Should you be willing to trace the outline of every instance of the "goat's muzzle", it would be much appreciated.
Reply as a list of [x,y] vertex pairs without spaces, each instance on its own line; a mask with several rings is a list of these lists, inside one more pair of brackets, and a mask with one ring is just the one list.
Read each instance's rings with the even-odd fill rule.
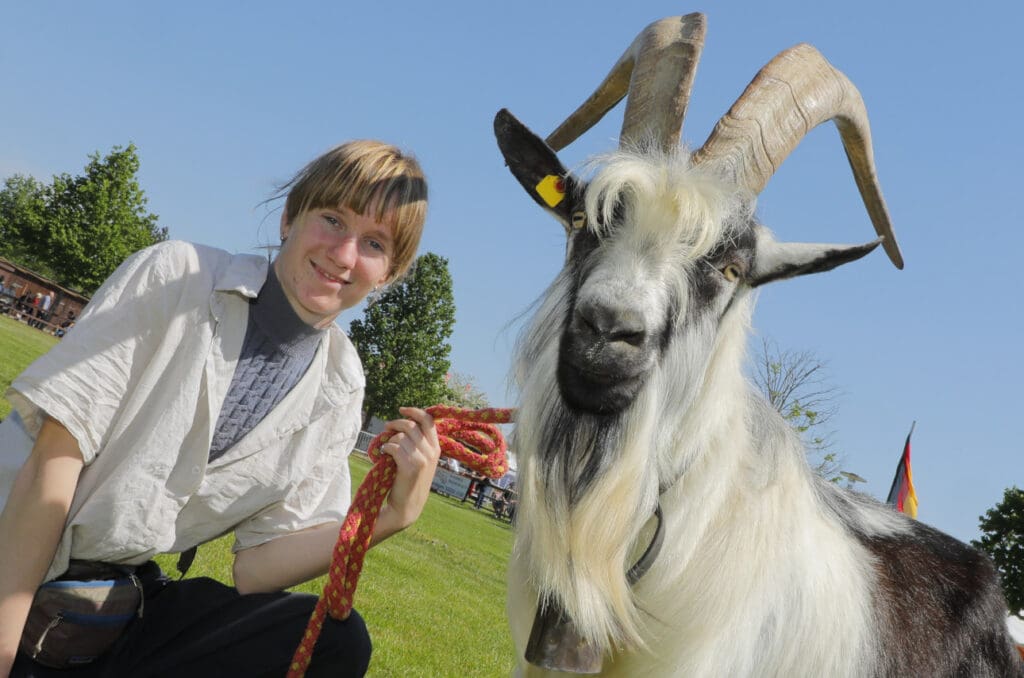
[[634,309],[593,301],[582,301],[575,307],[561,342],[558,375],[561,393],[568,404],[577,409],[597,414],[613,414],[628,407],[641,389],[654,357],[649,333],[642,315]]

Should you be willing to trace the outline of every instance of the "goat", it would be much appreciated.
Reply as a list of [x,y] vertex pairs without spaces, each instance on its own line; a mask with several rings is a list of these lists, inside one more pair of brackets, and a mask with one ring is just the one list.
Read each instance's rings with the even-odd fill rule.
[[[1004,601],[993,567],[981,553],[870,498],[842,489],[811,472],[797,434],[748,384],[742,370],[754,289],[771,281],[828,270],[863,257],[881,244],[897,268],[904,266],[875,170],[866,109],[856,87],[808,44],[787,49],[763,68],[695,153],[680,148],[681,127],[705,31],[704,16],[695,14],[655,22],[640,34],[591,97],[543,142],[505,109],[495,116],[495,134],[509,169],[535,201],[562,223],[567,233],[566,264],[548,288],[518,346],[514,373],[521,399],[514,436],[521,496],[509,577],[508,612],[521,676],[547,675],[550,670],[620,676],[1024,676],[1006,628]],[[753,218],[756,198],[775,170],[811,128],[834,119],[878,239],[862,245],[781,243]],[[619,149],[598,158],[580,175],[565,170],[555,153],[592,126],[625,95],[627,102]]]

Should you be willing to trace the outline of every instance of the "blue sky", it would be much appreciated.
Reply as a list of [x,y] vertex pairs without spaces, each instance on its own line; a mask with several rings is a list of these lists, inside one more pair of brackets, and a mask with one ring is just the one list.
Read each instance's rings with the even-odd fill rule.
[[[922,519],[964,540],[978,537],[978,518],[1011,485],[1024,486],[1021,437],[1022,321],[1018,267],[1024,240],[1019,196],[1024,148],[1019,130],[1022,13],[1017,3],[917,3],[737,2],[725,0],[704,7],[669,2],[231,3],[7,3],[0,18],[0,177],[22,172],[46,181],[59,172],[80,173],[90,153],[133,142],[141,154],[140,182],[170,236],[246,252],[273,240],[278,216],[260,205],[278,183],[327,147],[348,138],[378,137],[409,148],[419,157],[431,181],[432,203],[423,249],[448,258],[455,285],[457,323],[452,342],[453,369],[471,377],[496,406],[514,402],[506,378],[515,337],[529,308],[562,264],[563,231],[531,202],[504,168],[490,129],[495,112],[505,106],[543,137],[585,98],[637,32],[653,19],[700,10],[708,14],[708,33],[683,136],[696,147],[761,66],[777,52],[800,41],[814,44],[859,87],[869,109],[881,182],[907,264],[897,272],[880,251],[835,272],[771,285],[760,293],[751,347],[764,335],[786,348],[811,351],[828,364],[831,381],[841,390],[835,440],[848,468],[869,480],[861,489],[884,499],[908,428],[915,419],[914,470]],[[759,200],[759,216],[784,240],[859,242],[873,237],[832,124],[813,130],[780,169]],[[622,107],[560,155],[568,167],[615,146]]]

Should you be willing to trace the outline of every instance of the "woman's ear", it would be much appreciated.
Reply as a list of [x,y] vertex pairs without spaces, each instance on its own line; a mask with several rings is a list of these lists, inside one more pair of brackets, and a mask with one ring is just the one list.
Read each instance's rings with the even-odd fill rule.
[[280,238],[282,243],[286,240],[290,232],[291,228],[291,224],[287,220],[287,212],[283,209],[280,220]]

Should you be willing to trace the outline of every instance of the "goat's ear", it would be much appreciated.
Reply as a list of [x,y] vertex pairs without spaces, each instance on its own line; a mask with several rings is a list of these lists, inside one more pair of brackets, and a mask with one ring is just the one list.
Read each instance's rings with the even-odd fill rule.
[[506,109],[501,109],[494,119],[494,130],[498,145],[511,172],[532,198],[561,222],[568,232],[571,230],[572,214],[580,192],[577,183],[568,173],[553,150]]
[[881,244],[883,238],[879,238],[871,242],[859,245],[818,244],[810,243],[782,243],[774,241],[768,229],[760,228],[758,231],[756,249],[752,269],[747,277],[748,285],[755,287],[777,280],[826,271],[859,259],[869,253]]

